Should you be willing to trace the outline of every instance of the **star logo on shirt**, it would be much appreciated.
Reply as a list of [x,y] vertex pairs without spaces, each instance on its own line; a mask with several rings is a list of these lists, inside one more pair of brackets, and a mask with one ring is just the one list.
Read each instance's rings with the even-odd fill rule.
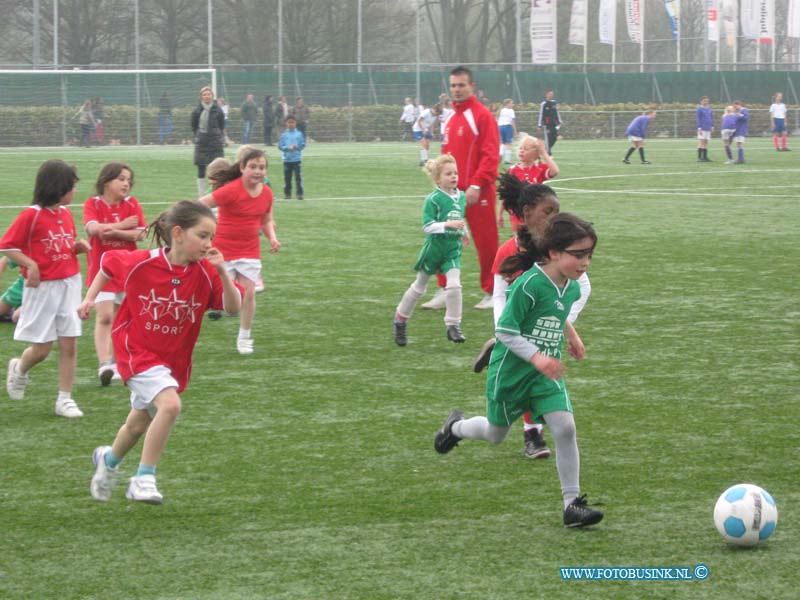
[[156,296],[155,290],[151,289],[149,295],[140,295],[139,298],[142,302],[142,309],[140,314],[147,314],[154,320],[158,320],[167,315],[174,319],[179,325],[188,320],[192,323],[196,323],[196,312],[198,308],[203,307],[201,303],[195,301],[194,294],[189,301],[178,298],[177,290],[173,290],[170,295],[163,297]]
[[62,226],[57,234],[50,230],[48,231],[48,235],[40,240],[45,246],[45,254],[54,253],[58,254],[62,252],[62,250],[71,250],[74,245],[74,239],[71,233],[66,232]]
[[167,298],[156,297],[155,291],[151,288],[149,295],[146,296],[140,295],[139,298],[142,302],[142,309],[140,314],[148,314],[152,319],[157,320],[164,314],[164,302]]

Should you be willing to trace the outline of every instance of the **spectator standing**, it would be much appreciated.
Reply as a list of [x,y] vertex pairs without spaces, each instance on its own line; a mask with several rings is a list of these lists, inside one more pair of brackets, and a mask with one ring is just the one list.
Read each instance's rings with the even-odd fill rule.
[[301,169],[302,151],[305,146],[305,137],[300,130],[296,127],[297,121],[293,115],[289,115],[286,120],[286,129],[281,135],[278,147],[283,152],[284,172],[284,195],[285,199],[290,199],[292,190],[292,179],[293,173],[295,178],[297,191],[297,200],[303,200],[304,192]]
[[297,129],[302,133],[305,140],[307,141],[308,137],[307,130],[308,124],[310,120],[310,109],[305,105],[303,97],[297,97],[295,106],[291,109],[290,113],[295,117],[297,125]]
[[200,94],[200,100],[198,105],[191,114],[190,123],[195,139],[194,162],[197,167],[197,189],[198,197],[205,195],[206,185],[206,166],[212,162],[215,158],[224,156],[224,150],[225,136],[224,131],[225,121],[221,106],[213,100],[213,92],[210,87],[202,87]]
[[286,96],[280,95],[275,110],[275,125],[279,128],[278,135],[282,133],[285,127],[285,120],[289,115],[289,107],[287,103]]
[[172,120],[172,104],[167,92],[165,91],[159,99],[159,134],[160,144],[165,144],[167,140],[173,132],[174,128]]
[[81,132],[80,146],[90,146],[91,144],[92,137],[96,124],[93,114],[92,107],[92,99],[87,99],[83,104],[76,114],[79,120]]
[[554,99],[554,92],[551,88],[545,91],[545,99],[540,105],[540,111],[537,126],[541,136],[543,136],[548,154],[552,154],[552,149],[556,142],[558,137],[558,132],[562,124],[558,110],[557,103]]
[[240,109],[243,122],[243,131],[242,144],[249,144],[251,139],[252,132],[254,124],[258,116],[258,107],[256,106],[253,94],[247,94],[246,98]]
[[264,144],[269,146],[273,145],[272,140],[272,131],[275,118],[275,106],[273,102],[273,97],[270,95],[266,95],[262,106],[263,118],[263,130]]
[[225,147],[231,142],[228,136],[229,109],[229,106],[224,98],[219,98],[217,102],[223,114],[224,118],[223,137]]
[[92,98],[92,113],[95,120],[95,125],[93,137],[97,144],[102,145],[104,142],[104,108],[102,98],[98,97]]
[[708,157],[708,144],[712,133],[714,120],[713,115],[713,110],[710,105],[710,99],[706,96],[700,97],[700,102],[696,110],[697,137],[698,141],[698,153],[697,162],[713,162]]
[[[452,154],[456,161],[459,175],[458,188],[466,193],[466,218],[478,256],[480,268],[480,283],[485,296],[475,307],[489,309],[493,307],[492,291],[494,279],[492,269],[494,258],[498,249],[498,231],[495,211],[496,197],[495,184],[498,174],[499,152],[499,133],[494,115],[474,97],[475,84],[470,70],[460,65],[451,71],[449,79],[450,90],[454,111],[446,123],[442,150],[443,154]],[[439,279],[440,288],[433,300],[425,304],[423,308],[445,308],[444,279],[440,274]]]
[[411,98],[407,97],[404,102],[403,112],[400,117],[399,121],[402,127],[402,132],[401,141],[405,141],[409,137],[413,138],[412,128],[415,122],[415,108]]

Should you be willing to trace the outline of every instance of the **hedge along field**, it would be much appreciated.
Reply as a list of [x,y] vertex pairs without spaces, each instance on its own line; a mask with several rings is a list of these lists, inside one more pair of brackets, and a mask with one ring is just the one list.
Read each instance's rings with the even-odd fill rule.
[[[651,126],[650,137],[691,137],[696,131],[694,106],[682,104],[645,105],[629,104],[604,105],[561,105],[562,118],[565,122],[561,132],[566,138],[579,139],[623,137],[628,122],[638,113],[647,109],[668,111],[657,117]],[[403,107],[376,105],[375,106],[331,107],[311,106],[310,136],[312,140],[330,142],[356,141],[360,142],[399,141],[403,133],[398,120]],[[64,138],[67,145],[78,145],[81,135],[75,108],[64,110],[59,107],[16,107],[2,106],[0,110],[0,147],[29,146],[61,146]],[[128,105],[104,106],[105,144],[132,145],[136,143],[136,109]],[[172,109],[173,131],[168,144],[192,143],[193,137],[190,126],[190,117],[193,107],[180,107]],[[159,108],[144,108],[140,111],[141,139],[143,145],[159,144]],[[536,134],[539,104],[516,104],[518,130]],[[769,135],[770,121],[766,107],[751,107],[750,136]],[[241,141],[243,124],[238,106],[231,106],[227,133],[234,142]],[[252,143],[261,143],[263,139],[261,104],[257,102],[259,113],[252,136]],[[718,131],[724,106],[715,106],[716,131]],[[787,124],[791,130],[795,126],[796,115],[790,112]],[[274,127],[272,135],[276,143],[279,130]]]

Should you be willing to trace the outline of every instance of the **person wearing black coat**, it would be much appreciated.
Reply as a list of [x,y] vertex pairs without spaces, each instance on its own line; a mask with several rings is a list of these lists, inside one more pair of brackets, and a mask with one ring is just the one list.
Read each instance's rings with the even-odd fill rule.
[[223,112],[215,101],[212,89],[206,86],[201,89],[199,105],[191,113],[191,127],[195,138],[194,164],[198,166],[197,175],[197,184],[198,196],[204,195],[206,190],[206,166],[216,158],[224,156],[224,127],[225,121]]
[[273,146],[272,137],[272,130],[275,117],[275,108],[273,102],[273,98],[270,94],[264,97],[263,108],[263,115],[264,145]]

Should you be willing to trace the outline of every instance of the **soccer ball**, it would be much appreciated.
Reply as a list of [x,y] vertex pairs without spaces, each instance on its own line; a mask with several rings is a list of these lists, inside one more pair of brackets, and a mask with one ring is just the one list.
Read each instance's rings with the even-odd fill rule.
[[773,533],[778,521],[778,512],[776,503],[768,492],[754,484],[742,483],[728,488],[717,500],[714,510],[714,521],[717,529],[726,541],[739,546],[753,546],[766,539]]

